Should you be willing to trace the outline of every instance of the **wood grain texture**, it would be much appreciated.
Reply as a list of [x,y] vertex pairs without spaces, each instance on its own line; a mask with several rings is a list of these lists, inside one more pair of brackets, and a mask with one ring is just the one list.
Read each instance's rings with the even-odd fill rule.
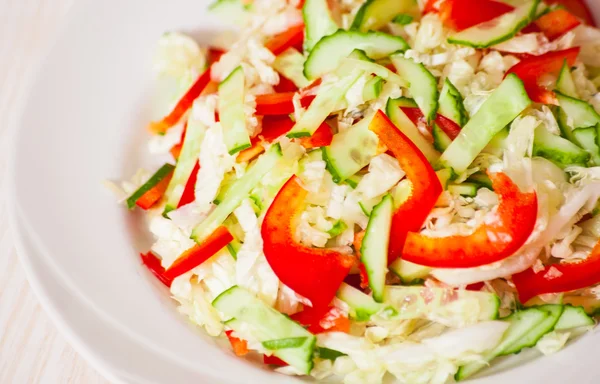
[[73,0],[0,0],[0,384],[45,383],[70,383],[101,384],[108,383],[82,359],[56,330],[54,325],[43,311],[28,284],[17,257],[6,220],[4,192],[6,183],[4,179],[6,163],[4,156],[7,145],[6,132],[16,121],[15,107],[24,95],[23,83],[36,67],[45,48],[54,38],[60,25],[65,21],[66,13]]

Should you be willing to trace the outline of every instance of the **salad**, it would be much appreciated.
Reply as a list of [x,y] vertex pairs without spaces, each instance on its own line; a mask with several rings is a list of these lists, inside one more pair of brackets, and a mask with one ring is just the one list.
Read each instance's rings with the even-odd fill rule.
[[583,1],[497,0],[253,0],[219,0],[208,9],[238,31],[219,37],[211,46],[201,47],[191,37],[175,32],[165,33],[158,43],[155,65],[159,89],[148,149],[163,165],[150,173],[143,169],[116,188],[128,208],[142,210],[156,242],[141,257],[145,266],[168,288],[181,313],[211,335],[229,339],[234,354],[257,356],[279,373],[354,383],[379,383],[389,374],[402,383],[441,383],[464,380],[484,369],[496,358],[533,347],[548,355],[561,349],[574,337],[592,328],[600,308],[600,33]]

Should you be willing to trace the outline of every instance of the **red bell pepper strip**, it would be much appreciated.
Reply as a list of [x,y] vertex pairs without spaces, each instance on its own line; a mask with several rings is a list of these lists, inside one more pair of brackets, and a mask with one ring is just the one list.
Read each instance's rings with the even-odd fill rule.
[[218,62],[222,56],[226,53],[225,51],[219,48],[214,47],[210,47],[208,48],[207,61],[209,66],[216,62]]
[[177,208],[181,207],[190,203],[195,200],[195,187],[197,179],[197,175],[200,168],[199,161],[196,161],[195,165],[185,186],[179,202]]
[[301,185],[297,176],[292,176],[280,190],[266,213],[261,229],[266,259],[275,273],[282,282],[296,292],[311,301],[315,317],[326,312],[330,303],[347,274],[356,261],[352,255],[346,255],[330,249],[319,249],[307,247],[298,243],[295,239],[295,224],[296,220],[302,212],[308,192]]
[[564,50],[549,52],[539,56],[533,56],[522,60],[507,71],[507,75],[510,73],[514,73],[523,81],[530,98],[535,102],[549,104],[557,104],[556,98],[553,92],[539,85],[538,81],[543,75],[557,73],[561,70],[565,59],[569,66],[573,66],[580,51],[580,47],[575,47]]
[[237,162],[248,162],[250,161],[265,151],[263,143],[270,143],[285,134],[293,128],[294,122],[286,115],[266,115],[262,120],[262,129],[260,134],[252,139],[252,147],[249,148],[240,152],[236,159]]
[[369,125],[369,129],[375,133],[383,144],[389,149],[398,160],[401,167],[405,172],[412,185],[411,196],[395,211],[392,222],[388,258],[388,263],[392,262],[401,255],[406,237],[408,233],[420,230],[443,190],[437,175],[427,160],[417,147],[391,122],[383,112],[378,111]]
[[[256,115],[288,115],[294,113],[293,98],[296,92],[286,92],[284,93],[279,93],[260,95],[256,95]],[[316,96],[313,95],[309,96],[301,97],[301,104],[304,108],[308,107]]]
[[307,149],[322,147],[330,145],[333,139],[333,133],[330,126],[327,122],[323,122],[311,137],[308,137],[300,139],[300,142],[303,147]]
[[261,141],[257,141],[253,143],[251,147],[241,151],[236,158],[236,162],[240,163],[249,162],[261,154],[265,152],[265,149]]
[[274,86],[274,88],[275,92],[279,93],[290,92],[297,92],[298,90],[297,86],[289,79],[281,74],[279,74],[279,78],[280,80],[278,84]]
[[571,263],[561,263],[548,266],[536,273],[531,268],[513,276],[512,279],[517,289],[521,303],[525,303],[534,296],[550,293],[561,293],[580,289],[600,283],[600,241],[595,246],[588,258],[579,262]]
[[402,255],[405,260],[426,266],[438,268],[470,268],[493,263],[504,259],[515,253],[526,241],[533,230],[536,220],[538,206],[536,192],[525,193],[521,192],[508,176],[503,173],[490,174],[494,191],[500,195],[500,203],[496,212],[470,235],[466,236],[454,236],[433,238],[414,232],[408,234]]
[[172,177],[175,167],[171,164],[167,163],[160,168],[142,185],[130,196],[127,198],[126,202],[128,209],[133,209],[136,205],[146,210],[153,206],[163,195]]
[[201,244],[197,244],[183,253],[165,272],[165,277],[173,279],[191,270],[210,258],[233,240],[232,236],[228,229],[224,226],[220,226],[206,239]]
[[562,5],[573,14],[581,19],[587,24],[592,26],[596,26],[596,24],[592,13],[584,0],[546,0],[545,2],[548,4],[557,4]]
[[170,287],[173,280],[165,276],[165,269],[162,267],[160,259],[155,256],[152,252],[145,253],[147,254],[140,253],[141,258],[144,265],[162,282],[165,286]]
[[480,283],[475,283],[467,285],[465,288],[465,290],[474,291],[479,291],[486,285],[482,282],[478,282]]
[[442,1],[438,0],[428,0],[425,5],[423,10],[423,14],[425,14],[439,11],[439,3]]
[[[357,259],[360,260],[361,258],[360,250],[362,246],[362,242],[364,238],[365,234],[365,230],[355,233],[353,243],[353,245]],[[359,284],[357,288],[365,289],[369,287],[368,275],[366,271],[364,264],[360,263],[359,268],[359,274],[360,280]]]
[[535,21],[534,23],[545,35],[549,40],[553,40],[575,28],[582,23],[572,14],[564,9],[557,9],[544,15]]
[[291,319],[307,327],[308,331],[314,334],[318,334],[328,332],[340,332],[349,333],[351,324],[349,319],[344,315],[335,307],[328,307],[325,313],[322,311],[317,311],[310,307],[305,307],[303,311],[294,314],[290,316]]
[[[461,127],[453,121],[439,114],[436,117],[435,122],[450,139],[454,140],[457,137],[461,130]],[[402,111],[406,114],[413,123],[418,126],[419,122],[427,123],[420,109],[416,107],[401,107]],[[430,126],[429,128],[430,132],[431,130]]]
[[210,66],[203,74],[202,73],[186,93],[178,102],[172,111],[160,121],[151,123],[150,128],[151,132],[158,134],[163,134],[170,128],[179,122],[180,120],[192,105],[194,101],[202,92],[209,83],[210,81]]
[[161,199],[165,192],[172,177],[173,173],[171,172],[168,176],[163,179],[156,185],[145,193],[136,201],[136,205],[145,210],[149,209]]
[[282,53],[286,50],[291,47],[295,47],[302,52],[302,46],[304,39],[304,24],[299,24],[301,25],[294,26],[290,28],[286,31],[272,37],[270,40],[266,42],[265,47],[268,49],[276,56]]
[[182,131],[180,138],[179,143],[173,146],[170,150],[171,155],[172,155],[175,160],[178,160],[179,157],[183,146],[183,143],[187,129],[187,122],[186,122]]
[[508,12],[512,11],[514,7],[498,1],[488,0],[446,0],[440,6],[440,17],[446,27],[459,31],[466,29],[471,27],[494,19]]
[[230,343],[235,354],[240,357],[245,355],[249,353],[249,350],[247,345],[247,341],[239,339],[239,338],[232,336],[233,331],[229,330],[228,331],[224,331]]
[[271,356],[263,355],[263,363],[266,365],[271,365],[283,367],[288,365],[287,363],[273,355]]

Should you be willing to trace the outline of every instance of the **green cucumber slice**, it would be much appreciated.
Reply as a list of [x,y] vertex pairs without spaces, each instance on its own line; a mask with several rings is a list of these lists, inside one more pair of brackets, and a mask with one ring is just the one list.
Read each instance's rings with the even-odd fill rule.
[[425,67],[422,63],[416,63],[411,59],[407,58],[400,54],[391,55],[391,61],[401,77],[410,83],[409,89],[413,98],[423,113],[429,125],[435,119],[437,112],[439,95],[436,78]]
[[171,164],[166,163],[160,168],[150,177],[148,181],[138,188],[126,201],[127,207],[132,210],[135,206],[137,201],[147,192],[159,183],[172,172],[175,167]]
[[584,101],[570,97],[556,90],[556,96],[559,102],[560,107],[573,122],[572,126],[574,129],[578,128],[594,126],[600,122],[600,116],[590,104]]
[[403,259],[399,258],[394,261],[389,267],[390,270],[398,276],[401,280],[403,284],[408,285],[412,285],[422,283],[425,278],[429,276],[429,275],[432,270],[432,268],[412,263]]
[[473,375],[490,364],[488,363],[498,356],[502,355],[503,351],[513,344],[518,342],[541,323],[549,316],[548,312],[538,308],[530,308],[525,310],[516,312],[505,319],[510,324],[499,344],[493,349],[483,354],[480,361],[472,362],[460,367],[455,376],[455,381],[462,381]]
[[569,119],[567,115],[563,109],[557,106],[555,114],[558,126],[562,136],[566,139],[579,146],[580,146],[577,140],[573,134],[573,128],[569,124]]
[[240,65],[225,79],[219,84],[218,91],[219,98],[218,107],[221,124],[223,128],[223,138],[229,152],[232,155],[251,146],[250,139],[246,127],[246,119],[244,111],[245,77],[243,69]]
[[362,178],[362,176],[358,175],[354,175],[350,177],[348,177],[345,181],[345,183],[349,185],[352,189],[356,189],[359,183]]
[[402,25],[406,25],[411,23],[414,19],[414,17],[410,15],[406,14],[400,14],[395,17],[394,18],[392,21],[394,24]]
[[471,175],[466,181],[477,185],[479,186],[477,187],[481,187],[493,190],[493,186],[490,178],[485,173],[481,172],[477,172],[477,173]]
[[506,146],[505,142],[508,137],[509,133],[509,128],[505,126],[505,128],[499,131],[485,147],[482,152],[488,153],[500,158],[503,156]]
[[451,138],[434,122],[432,130],[433,141],[433,145],[436,150],[440,152],[444,152],[452,142]]
[[269,171],[276,166],[282,156],[281,148],[278,143],[271,146],[267,152],[261,156],[241,178],[235,181],[224,196],[217,207],[198,225],[193,229],[191,237],[198,243],[202,242],[206,238],[222,224],[225,220],[241,203],[260,182]]
[[466,170],[475,158],[486,146],[492,140],[496,134],[511,122],[524,110],[532,104],[522,82],[515,74],[509,74],[496,90],[492,93],[476,113],[463,128],[460,135],[454,140],[440,158],[438,164],[439,168],[452,168],[456,173],[461,174]]
[[237,260],[237,255],[242,245],[238,240],[234,239],[227,245],[227,248],[232,257],[236,260]]
[[278,72],[291,81],[299,88],[303,88],[309,85],[310,81],[304,76],[303,72],[305,59],[303,55],[294,48],[290,48],[277,56],[276,57],[273,63],[273,68]]
[[439,113],[443,116],[453,121],[462,128],[467,123],[468,119],[468,115],[463,102],[463,97],[455,86],[451,83],[449,79],[446,79],[440,94],[439,103]]
[[348,305],[350,309],[349,315],[353,320],[360,321],[368,321],[372,315],[376,314],[384,308],[384,305],[375,301],[372,297],[353,287],[343,282],[337,293],[337,297]]
[[352,85],[364,74],[363,71],[356,70],[348,75],[341,78],[335,84],[331,84],[326,88],[320,90],[316,97],[291,130],[288,132],[287,137],[292,138],[310,137],[333,111],[338,103],[345,95]]
[[434,147],[420,132],[417,128],[401,109],[401,107],[408,103],[407,98],[401,98],[397,99],[389,99],[386,106],[386,113],[394,125],[414,143],[424,155],[430,163],[436,162],[439,158],[439,154]]
[[509,12],[487,22],[479,24],[452,35],[448,38],[448,42],[452,44],[464,45],[475,48],[486,48],[501,43],[510,39],[516,35],[520,30],[529,25],[536,15],[536,11],[540,0],[530,0]]
[[348,356],[346,354],[335,350],[323,347],[316,347],[315,352],[315,356],[322,359],[335,361],[338,357],[344,356]]
[[571,70],[566,59],[565,59],[557,80],[556,89],[563,94],[570,97],[575,98],[579,98],[578,94],[571,72]]
[[590,158],[590,154],[570,141],[559,136],[551,133],[541,125],[535,131],[533,147],[533,155],[542,157],[552,161],[561,166],[564,167],[571,165],[580,165],[585,166]]
[[447,187],[448,191],[453,194],[456,194],[467,197],[474,197],[477,195],[478,185],[473,183],[464,182],[460,184],[452,184]]
[[507,355],[519,352],[525,348],[534,347],[541,338],[547,333],[552,331],[562,314],[564,309],[564,305],[549,304],[545,305],[539,306],[535,308],[545,311],[548,314],[546,318],[524,335],[521,339],[516,341],[508,346],[502,351],[501,355]]
[[339,27],[332,17],[329,8],[327,0],[305,0],[302,11],[305,27],[304,51],[311,51],[316,44],[324,37],[332,34],[337,31]]
[[270,350],[276,350],[294,348],[298,348],[302,346],[306,343],[308,338],[306,336],[302,337],[294,337],[279,339],[271,340],[267,340],[262,342],[263,347]]
[[382,302],[387,271],[388,249],[391,226],[391,223],[394,207],[392,196],[388,194],[383,197],[380,203],[373,208],[361,247],[361,260],[365,267],[368,276],[369,286],[372,291],[374,299],[378,302]]
[[296,342],[300,339],[304,339],[303,343],[295,347],[277,349],[273,351],[274,355],[305,374],[309,374],[313,366],[313,354],[317,338],[299,324],[269,306],[246,290],[237,286],[233,286],[218,296],[212,303],[213,307],[227,316],[233,318],[226,324],[235,331],[245,332],[248,328],[253,336],[262,342],[273,343],[277,340],[294,338]]
[[355,31],[350,31],[338,30],[337,32],[323,38],[316,44],[305,62],[304,73],[308,80],[313,80],[333,71],[339,66],[340,62],[350,54],[355,49],[362,49],[371,59],[380,59],[398,51],[403,51],[409,48],[405,40],[399,37],[379,32],[369,32],[363,33]]
[[[388,286],[384,290],[384,301],[389,304],[398,311],[397,319],[406,319],[424,318],[454,326],[462,326],[468,321],[480,321],[497,319],[500,302],[499,297],[492,293],[429,287],[415,286]],[[464,312],[467,307],[476,308],[480,311],[476,314]],[[450,294],[454,298],[449,305],[447,298]],[[457,301],[462,301],[463,305],[456,305]]]
[[582,327],[589,326],[593,326],[595,322],[585,311],[583,307],[576,307],[569,305],[564,305],[564,311],[558,321],[554,327],[554,330],[565,330]]
[[436,170],[436,174],[438,177],[442,186],[445,190],[447,189],[450,182],[454,180],[458,175],[451,169],[453,168],[444,168],[437,171]]
[[371,159],[376,156],[377,152],[378,140],[377,136],[372,132],[368,128],[373,116],[371,115],[358,122],[346,131],[334,135],[332,142],[329,146],[322,148],[322,153],[323,159],[326,163],[327,169],[330,172],[335,183],[341,183],[370,163]]
[[373,100],[379,97],[383,88],[384,81],[381,76],[375,76],[366,82],[363,91],[363,100],[367,101],[369,100]]
[[202,142],[207,128],[202,124],[198,122],[193,122],[189,121],[187,126],[182,148],[181,152],[179,157],[171,180],[165,192],[166,204],[162,215],[166,217],[167,213],[177,208],[187,182],[198,159]]
[[338,220],[327,233],[333,238],[340,235],[342,233],[347,229],[347,226],[344,221],[340,220]]
[[350,29],[365,32],[371,30],[378,30],[390,22],[395,19],[396,15],[401,14],[409,14],[411,18],[419,15],[419,8],[416,0],[367,0],[359,9],[350,28]]
[[598,145],[598,132],[597,128],[600,124],[592,127],[580,128],[573,130],[573,134],[580,146],[584,149],[590,154],[591,158],[590,157],[591,165],[595,166],[600,165],[600,148]]

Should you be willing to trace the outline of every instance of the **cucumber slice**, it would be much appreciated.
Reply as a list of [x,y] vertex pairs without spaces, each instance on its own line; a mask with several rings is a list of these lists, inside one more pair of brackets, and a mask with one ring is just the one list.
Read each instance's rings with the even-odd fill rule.
[[217,207],[198,225],[193,229],[191,237],[198,243],[202,242],[206,238],[224,222],[227,217],[231,214],[260,182],[267,173],[276,166],[282,156],[281,148],[278,143],[271,146],[269,150],[259,158],[253,166],[239,179],[234,182]]
[[354,175],[350,177],[348,177],[345,181],[345,183],[349,185],[352,189],[356,189],[359,183],[362,178],[362,176],[358,175]]
[[171,173],[175,167],[172,165],[167,163],[160,168],[150,177],[148,181],[138,188],[126,201],[126,203],[129,209],[133,209],[135,206],[137,201],[147,192],[159,183]]
[[448,42],[452,44],[464,45],[475,48],[486,48],[508,40],[515,36],[519,31],[531,23],[535,16],[538,4],[540,0],[530,0],[512,11],[502,15],[492,20],[474,26],[452,35],[448,38]]
[[423,136],[417,128],[401,109],[405,104],[409,103],[410,99],[402,98],[397,99],[389,99],[386,106],[386,113],[394,125],[414,143],[424,155],[431,164],[437,161],[439,157],[439,153],[435,149],[433,145]]
[[591,317],[587,315],[583,307],[576,307],[569,305],[564,305],[564,311],[558,321],[554,327],[554,330],[565,330],[582,327],[588,326],[592,326],[596,323]]
[[398,54],[391,56],[392,63],[400,76],[410,83],[409,89],[413,98],[423,113],[429,125],[435,119],[437,112],[439,95],[436,78],[428,71],[422,63],[415,63],[412,59],[406,58],[403,55]]
[[458,175],[450,168],[446,168],[436,171],[436,173],[441,184],[444,189],[447,189],[450,182],[455,179]]
[[251,4],[246,4],[241,0],[217,0],[208,7],[209,12],[218,17],[222,21],[228,24],[237,26],[246,24],[250,16],[250,12],[252,8]]
[[[233,318],[226,324],[235,331],[244,332],[250,331],[255,338],[262,342],[277,344],[271,340],[286,339],[294,338],[294,347],[274,349],[273,354],[305,374],[309,374],[313,366],[313,354],[317,338],[299,324],[269,306],[249,292],[237,286],[233,286],[218,296],[212,303],[213,307],[227,316]],[[297,343],[301,338],[303,343]]]
[[493,190],[493,186],[490,178],[485,173],[481,172],[478,172],[468,177],[467,182],[469,182],[475,184],[479,187],[487,188],[488,189]]
[[460,367],[455,376],[455,381],[462,381],[473,375],[490,364],[488,363],[496,357],[501,355],[503,351],[511,345],[518,342],[542,322],[549,316],[546,311],[536,308],[530,308],[528,309],[514,313],[505,319],[510,324],[499,344],[493,349],[483,354],[481,361],[472,362]]
[[340,220],[338,220],[327,233],[333,238],[339,235],[344,232],[347,228],[347,226],[344,221]]
[[238,66],[228,77],[219,84],[218,91],[219,98],[218,107],[221,124],[223,128],[223,138],[229,152],[232,155],[251,146],[250,138],[246,128],[246,119],[244,111],[245,77],[242,66]]
[[406,25],[411,23],[412,21],[413,23],[414,18],[413,16],[406,14],[400,14],[395,17],[394,18],[392,21],[394,24],[402,25]]
[[367,101],[376,99],[380,95],[383,88],[384,81],[381,76],[375,76],[366,82],[363,91],[363,100]]
[[547,314],[546,318],[524,335],[521,339],[516,341],[508,346],[502,351],[501,355],[507,355],[519,352],[525,348],[534,347],[537,343],[544,335],[553,330],[564,310],[564,306],[552,304],[542,305],[537,308],[546,312]]
[[590,154],[591,158],[590,157],[591,165],[595,166],[600,165],[600,148],[598,145],[598,138],[597,125],[592,127],[580,128],[573,130],[573,134],[580,146],[584,149]]
[[311,51],[316,44],[324,37],[332,34],[337,31],[339,27],[332,17],[327,0],[305,0],[302,11],[305,27],[304,51]]
[[372,315],[373,315],[384,309],[384,305],[375,301],[372,297],[353,287],[343,282],[337,293],[337,297],[348,305],[350,309],[350,313],[349,314],[352,319],[358,321],[368,321]]
[[510,128],[506,127],[499,131],[488,144],[482,152],[488,153],[500,158],[503,156],[506,146],[505,142],[508,137],[509,133],[509,129]]
[[440,94],[439,103],[439,113],[445,117],[453,121],[462,128],[467,123],[468,119],[468,115],[463,102],[463,97],[453,84],[451,83],[449,79],[446,79]]
[[378,30],[386,25],[394,19],[397,14],[405,13],[413,16],[418,16],[420,12],[416,0],[367,0],[359,9],[350,28],[350,29],[365,32],[371,30]]
[[237,260],[237,255],[242,245],[238,240],[234,239],[227,245],[227,248],[232,257],[236,260]]
[[323,159],[326,163],[328,172],[330,172],[335,183],[341,183],[370,163],[371,159],[376,156],[377,152],[378,140],[377,136],[372,132],[368,128],[373,116],[366,117],[346,131],[334,135],[332,142],[329,146],[322,148],[322,153]]
[[290,337],[292,338],[287,338],[263,341],[262,344],[264,348],[275,351],[276,350],[294,348],[298,348],[304,345],[307,341],[307,337]]
[[166,217],[167,213],[177,208],[187,182],[194,168],[199,155],[202,142],[207,128],[202,124],[198,122],[193,122],[189,121],[187,126],[182,148],[181,152],[174,171],[173,176],[165,192],[166,204],[162,215]]
[[[397,85],[401,87],[409,87],[409,82],[384,66],[376,63],[369,59],[367,60],[356,57],[350,57],[343,60],[342,63],[345,63],[351,68],[359,69],[364,71],[367,73],[371,73],[378,76],[382,78],[386,81]],[[354,52],[361,52],[363,51],[356,50]]]
[[552,161],[563,167],[571,165],[580,165],[585,166],[590,158],[590,154],[570,141],[549,132],[543,126],[536,128],[535,133],[533,147],[533,155],[542,157]]
[[468,122],[462,130],[460,135],[454,140],[440,158],[438,164],[439,168],[453,168],[456,173],[461,174],[466,170],[478,154],[482,151],[495,135],[517,117],[522,111],[528,107],[531,103],[522,81],[514,74],[509,74],[496,90],[492,93],[476,113]]
[[[500,302],[498,296],[492,293],[429,287],[415,286],[388,286],[384,290],[384,300],[399,312],[397,318],[402,319],[408,319],[423,318],[453,326],[463,326],[466,322],[492,320],[497,319]],[[449,294],[456,299],[449,302],[447,299]],[[472,309],[477,309],[479,313],[473,313]]]
[[278,72],[290,80],[299,88],[303,88],[309,85],[310,81],[304,76],[303,72],[305,59],[303,55],[294,48],[290,48],[277,56],[276,57],[273,63],[273,68]]
[[450,138],[435,122],[433,125],[432,131],[433,141],[434,139],[433,145],[436,150],[440,152],[444,152],[452,142]]
[[350,31],[338,30],[338,31],[321,39],[314,47],[307,59],[304,68],[304,74],[309,80],[313,80],[333,71],[339,66],[340,62],[350,54],[355,49],[359,49],[364,50],[369,57],[373,59],[380,59],[398,51],[404,51],[409,48],[405,40],[399,37],[379,32],[369,32],[363,33],[355,31]]
[[368,276],[369,286],[372,291],[373,297],[377,302],[382,302],[387,271],[388,249],[392,217],[394,208],[392,196],[388,194],[383,197],[380,203],[373,208],[362,244],[360,252],[361,256],[361,260],[365,267]]
[[453,194],[456,194],[467,197],[474,197],[477,195],[478,185],[473,183],[464,182],[460,184],[453,184],[448,186],[448,191]]
[[310,137],[334,110],[339,102],[354,83],[364,74],[363,71],[354,71],[338,80],[335,84],[331,84],[327,87],[320,90],[316,97],[291,130],[288,132],[287,137],[292,138]]
[[571,142],[576,145],[581,146],[573,134],[573,128],[569,124],[569,119],[567,115],[563,109],[557,106],[555,114],[558,126],[562,136],[563,137]]
[[315,356],[322,359],[335,361],[338,357],[344,356],[348,356],[346,354],[335,350],[323,347],[316,347],[315,352]]
[[389,267],[390,270],[398,276],[401,280],[403,284],[408,285],[412,285],[422,283],[424,279],[430,275],[432,268],[412,263],[403,259],[399,258],[394,261]]
[[370,217],[373,210],[375,206],[381,202],[381,197],[374,197],[376,198],[362,200],[358,202],[359,205],[361,209],[365,215]]
[[573,98],[561,93],[560,91],[556,91],[556,96],[559,102],[560,107],[573,122],[572,126],[574,129],[578,128],[594,126],[600,122],[600,116],[591,105],[581,100]]
[[571,72],[571,70],[566,59],[565,59],[557,80],[556,89],[563,94],[570,97],[575,98],[579,98],[578,94]]

